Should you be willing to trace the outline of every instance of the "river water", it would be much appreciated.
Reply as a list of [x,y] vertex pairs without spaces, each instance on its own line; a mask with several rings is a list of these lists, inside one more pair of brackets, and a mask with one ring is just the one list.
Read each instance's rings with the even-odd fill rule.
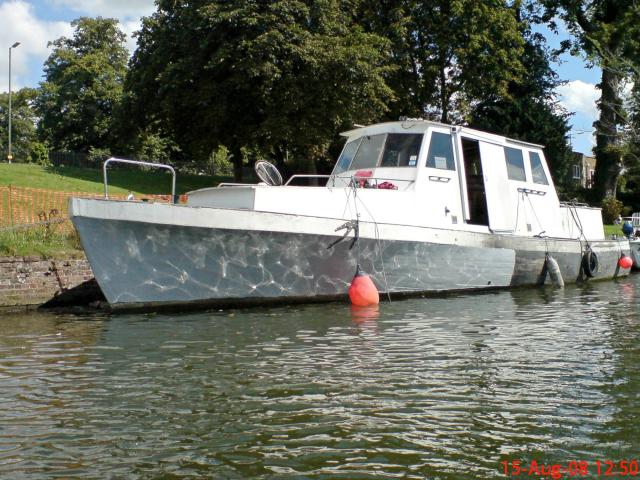
[[0,314],[0,478],[381,478],[438,479],[543,478],[544,468],[556,466],[554,478],[598,478],[630,466],[634,478],[634,463],[619,464],[640,457],[640,274],[626,279],[568,287],[564,290],[532,289],[395,301],[381,305],[378,311],[356,311],[340,303],[177,314],[138,315]]

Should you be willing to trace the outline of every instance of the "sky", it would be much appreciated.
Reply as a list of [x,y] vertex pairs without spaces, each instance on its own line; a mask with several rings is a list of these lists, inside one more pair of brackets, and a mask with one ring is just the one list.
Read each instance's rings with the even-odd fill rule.
[[[8,91],[8,49],[15,42],[21,43],[12,53],[12,91],[25,86],[37,87],[43,76],[42,66],[51,51],[47,43],[60,37],[72,35],[70,21],[81,16],[118,18],[122,30],[128,35],[127,47],[131,53],[135,50],[135,39],[130,35],[140,28],[140,18],[152,14],[155,9],[154,0],[0,0],[0,91]],[[593,145],[593,123],[597,116],[596,101],[599,95],[596,85],[599,81],[600,70],[596,68],[589,69],[583,60],[566,55],[561,63],[553,66],[566,84],[559,87],[557,91],[559,101],[568,111],[573,113],[570,122],[572,126],[571,139],[573,150],[590,155]],[[567,34],[563,32],[556,35],[546,31],[548,43],[554,48]]]

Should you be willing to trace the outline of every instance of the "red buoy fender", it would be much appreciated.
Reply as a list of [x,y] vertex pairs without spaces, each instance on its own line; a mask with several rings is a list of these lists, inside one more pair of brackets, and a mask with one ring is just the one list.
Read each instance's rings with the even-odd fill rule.
[[353,305],[363,307],[379,304],[379,295],[378,291],[370,277],[361,271],[360,267],[358,266],[349,289],[349,296]]
[[621,268],[626,269],[628,269],[632,267],[633,263],[633,261],[631,257],[627,256],[623,253],[618,261],[618,264]]

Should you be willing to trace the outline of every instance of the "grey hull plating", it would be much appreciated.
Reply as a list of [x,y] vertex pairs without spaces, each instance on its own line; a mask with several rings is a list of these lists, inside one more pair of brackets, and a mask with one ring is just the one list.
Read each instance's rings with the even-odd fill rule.
[[[350,238],[329,249],[336,236],[264,231],[249,231],[98,219],[80,216],[73,219],[97,280],[110,304],[115,308],[124,308],[187,304],[217,304],[229,302],[335,297],[346,294],[356,266],[356,249],[348,250]],[[581,263],[585,245],[576,240],[549,240],[477,233],[464,244],[365,239],[360,240],[360,264],[372,277],[380,290],[395,293],[435,292],[543,284],[546,280],[544,255],[547,248],[557,261],[565,282],[573,282],[583,278]],[[595,278],[609,278],[628,273],[616,267],[621,251],[628,253],[628,246],[614,241],[594,241],[591,246],[598,256],[600,266]]]

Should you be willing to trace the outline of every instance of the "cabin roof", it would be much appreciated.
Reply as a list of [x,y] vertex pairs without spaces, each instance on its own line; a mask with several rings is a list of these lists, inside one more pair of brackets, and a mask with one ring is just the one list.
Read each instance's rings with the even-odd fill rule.
[[399,129],[415,132],[423,132],[432,127],[441,127],[458,130],[462,133],[465,133],[497,143],[509,143],[522,145],[530,147],[543,148],[545,146],[490,133],[461,126],[457,126],[438,122],[421,119],[407,119],[407,120],[392,122],[387,122],[358,127],[341,133],[341,136],[348,137],[370,134],[374,132],[379,133],[384,130],[395,131]]

